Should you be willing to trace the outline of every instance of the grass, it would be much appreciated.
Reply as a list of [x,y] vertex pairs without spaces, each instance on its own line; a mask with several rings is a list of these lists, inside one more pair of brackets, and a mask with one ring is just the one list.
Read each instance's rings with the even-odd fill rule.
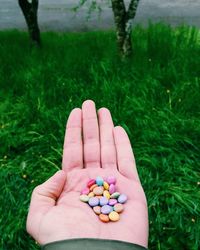
[[142,184],[148,200],[150,231],[149,248],[165,250],[170,249],[182,250],[184,249],[195,250],[199,249],[200,235],[200,205],[199,201],[200,195],[200,149],[199,145],[200,137],[200,50],[199,31],[194,28],[184,27],[173,29],[165,25],[150,25],[147,30],[136,26],[133,33],[134,51],[134,57],[127,62],[121,63],[118,56],[115,41],[115,35],[112,31],[70,34],[42,33],[43,49],[30,50],[26,33],[15,31],[0,31],[0,180],[1,203],[0,210],[0,241],[1,249],[10,250],[28,249],[35,250],[40,248],[27,234],[25,230],[25,223],[32,189],[53,174],[61,165],[62,147],[66,120],[71,108],[80,107],[82,102],[88,98],[93,99],[96,103],[98,108],[105,106],[111,110],[115,124],[123,126],[127,131],[131,139]]

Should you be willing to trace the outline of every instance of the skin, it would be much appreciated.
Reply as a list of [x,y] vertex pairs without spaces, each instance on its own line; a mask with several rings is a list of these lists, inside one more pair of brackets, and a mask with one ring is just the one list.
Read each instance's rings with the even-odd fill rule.
[[[34,189],[31,200],[30,207],[27,219],[27,232],[40,244],[44,244],[60,240],[76,238],[94,238],[120,240],[137,244],[147,247],[148,243],[148,219],[147,204],[145,195],[139,179],[131,146],[128,136],[124,129],[119,126],[114,127],[111,115],[109,110],[105,108],[99,109],[97,114],[94,101],[88,100],[82,104],[82,109],[76,108],[71,111],[67,123],[63,151],[62,169],[45,182]],[[117,180],[116,189],[121,193],[128,195],[128,200],[124,206],[124,210],[118,222],[103,223],[88,205],[79,200],[80,192],[86,185],[89,179],[95,178],[101,175],[104,179],[108,176],[115,176]]]

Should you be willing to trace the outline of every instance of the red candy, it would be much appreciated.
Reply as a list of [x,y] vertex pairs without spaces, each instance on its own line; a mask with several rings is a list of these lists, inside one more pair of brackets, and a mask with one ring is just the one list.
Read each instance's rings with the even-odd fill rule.
[[89,189],[92,185],[96,184],[96,180],[94,179],[92,179],[88,181],[87,186]]

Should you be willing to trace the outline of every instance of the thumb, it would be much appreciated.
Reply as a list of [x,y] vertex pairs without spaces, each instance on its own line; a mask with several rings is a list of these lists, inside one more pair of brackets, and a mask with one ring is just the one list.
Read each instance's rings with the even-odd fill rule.
[[66,181],[66,173],[62,170],[61,170],[57,172],[50,178],[47,181],[40,185],[35,188],[32,194],[27,221],[27,230],[32,236],[36,236],[35,235],[34,231],[37,231],[37,229],[41,220],[43,215],[48,212],[48,210],[54,206],[55,206],[57,200],[62,192],[64,186]]

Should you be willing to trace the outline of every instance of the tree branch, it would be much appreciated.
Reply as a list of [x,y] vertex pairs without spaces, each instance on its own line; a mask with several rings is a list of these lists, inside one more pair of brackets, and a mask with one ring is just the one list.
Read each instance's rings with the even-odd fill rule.
[[134,18],[136,14],[136,12],[139,2],[139,0],[131,0],[130,4],[129,5],[126,17],[127,21],[131,19],[135,19]]

